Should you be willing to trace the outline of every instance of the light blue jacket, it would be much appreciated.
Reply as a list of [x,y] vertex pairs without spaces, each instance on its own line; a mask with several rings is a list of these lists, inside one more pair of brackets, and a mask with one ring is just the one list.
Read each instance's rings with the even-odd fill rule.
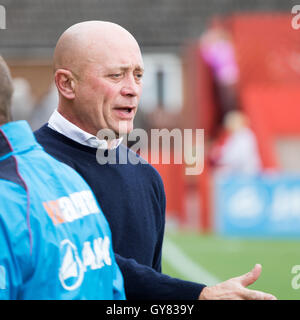
[[89,187],[79,174],[71,168],[48,155],[36,141],[26,121],[17,121],[0,126],[0,299],[94,299],[125,299],[125,295],[122,275],[116,262],[112,248],[111,237],[109,226]]

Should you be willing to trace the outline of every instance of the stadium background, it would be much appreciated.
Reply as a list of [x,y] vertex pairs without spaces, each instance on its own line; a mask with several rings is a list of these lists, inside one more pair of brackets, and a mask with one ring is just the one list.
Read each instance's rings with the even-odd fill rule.
[[[280,299],[300,299],[300,279],[296,277],[300,272],[295,266],[300,265],[300,174],[300,30],[292,28],[292,7],[300,3],[296,1],[275,0],[253,1],[213,0],[164,0],[158,1],[124,0],[38,0],[2,0],[0,4],[6,9],[6,29],[0,31],[0,52],[8,62],[14,78],[15,90],[13,102],[13,115],[15,120],[26,119],[35,130],[46,121],[57,104],[57,96],[53,87],[51,58],[55,44],[59,36],[68,26],[83,20],[109,20],[120,24],[133,33],[141,46],[145,60],[145,87],[135,125],[148,130],[152,128],[205,129],[205,153],[204,170],[200,176],[185,176],[185,164],[155,165],[163,177],[167,199],[167,229],[163,260],[163,271],[171,275],[210,284],[248,272],[257,262],[263,265],[262,277],[251,287],[272,293]],[[257,154],[249,153],[245,160],[247,170],[256,155],[261,167],[253,167],[251,172],[245,172],[244,167],[237,168],[227,165],[224,176],[224,166],[220,165],[222,148],[229,141],[232,134],[224,124],[227,112],[225,100],[231,102],[231,108],[240,111],[248,120],[247,127],[252,133],[257,145]],[[229,62],[235,71],[227,71],[221,82],[213,59],[211,66],[203,54],[203,40],[207,34],[215,36],[210,44],[221,39],[216,31],[221,30],[234,54]],[[246,140],[241,142],[243,147],[248,144]],[[232,76],[237,69],[238,75]]]

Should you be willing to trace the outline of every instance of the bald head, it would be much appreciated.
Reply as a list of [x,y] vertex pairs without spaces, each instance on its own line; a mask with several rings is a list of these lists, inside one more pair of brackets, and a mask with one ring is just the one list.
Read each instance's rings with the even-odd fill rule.
[[58,111],[68,120],[86,132],[96,135],[99,130],[108,128],[119,134],[119,125],[121,121],[128,125],[128,130],[124,126],[126,132],[132,130],[133,121],[138,105],[142,86],[143,62],[141,53],[138,43],[130,33],[122,27],[114,23],[101,21],[88,21],[73,25],[64,32],[59,39],[54,54],[55,82],[59,92],[59,100]]
[[12,93],[13,95],[13,85],[12,80],[9,69],[3,58],[0,55],[0,125],[10,121],[11,119],[10,112]]
[[124,46],[131,46],[140,51],[138,44],[133,36],[125,29],[119,25],[114,23],[103,21],[85,21],[74,25],[69,28],[62,34],[57,43],[54,54],[54,70],[61,68],[71,70],[76,74],[80,74],[82,68],[88,63],[96,61],[99,63],[99,57],[104,59],[107,58],[107,53],[115,52]]

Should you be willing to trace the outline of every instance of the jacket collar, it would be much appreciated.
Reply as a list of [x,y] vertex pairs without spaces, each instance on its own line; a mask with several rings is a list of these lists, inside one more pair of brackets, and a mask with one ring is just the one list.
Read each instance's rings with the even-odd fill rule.
[[10,154],[14,154],[34,147],[39,146],[35,138],[29,125],[24,119],[20,121],[10,122],[0,126],[0,159],[9,155]]

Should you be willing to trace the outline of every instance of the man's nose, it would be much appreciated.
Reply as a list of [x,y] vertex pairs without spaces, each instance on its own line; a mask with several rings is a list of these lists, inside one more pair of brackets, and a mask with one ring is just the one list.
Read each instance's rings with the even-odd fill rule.
[[140,90],[140,84],[136,82],[136,81],[133,76],[132,77],[128,77],[124,82],[123,86],[121,90],[121,94],[125,96],[127,96],[134,97],[138,95]]

